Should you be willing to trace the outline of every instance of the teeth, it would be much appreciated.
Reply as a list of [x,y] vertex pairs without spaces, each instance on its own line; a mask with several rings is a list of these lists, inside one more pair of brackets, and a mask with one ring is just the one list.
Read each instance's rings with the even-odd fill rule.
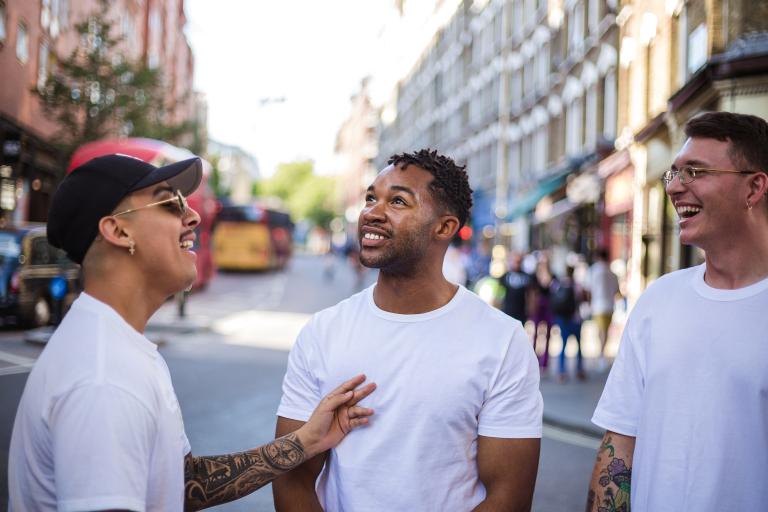
[[180,247],[183,249],[191,249],[193,246],[193,241],[191,240],[185,240],[180,243]]
[[677,211],[679,215],[686,214],[695,214],[701,211],[701,208],[692,206],[681,206],[677,208]]
[[365,233],[364,237],[365,239],[374,240],[379,240],[384,239],[384,237],[380,235],[372,233]]

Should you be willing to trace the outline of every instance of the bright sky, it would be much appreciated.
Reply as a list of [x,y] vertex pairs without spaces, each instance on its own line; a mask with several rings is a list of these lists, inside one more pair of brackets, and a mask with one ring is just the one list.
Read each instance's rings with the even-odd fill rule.
[[[276,164],[301,158],[314,158],[319,173],[333,172],[331,158],[337,130],[350,111],[350,96],[356,92],[363,77],[375,71],[374,55],[382,24],[393,8],[391,0],[187,0],[188,34],[195,57],[195,88],[207,96],[209,137],[221,142],[238,145],[258,158],[263,176],[271,175]],[[285,102],[260,105],[261,98],[285,97]]]

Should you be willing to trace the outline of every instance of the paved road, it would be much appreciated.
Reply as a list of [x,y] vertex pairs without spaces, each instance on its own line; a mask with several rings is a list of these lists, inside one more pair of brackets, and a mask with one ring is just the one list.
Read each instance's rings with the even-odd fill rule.
[[[343,299],[355,290],[357,281],[342,262],[338,262],[333,281],[324,277],[322,260],[306,257],[296,257],[286,272],[254,274],[223,274],[218,276],[207,290],[193,295],[188,304],[188,319],[182,322],[177,321],[174,304],[168,303],[154,318],[150,337],[163,342],[161,350],[168,363],[184,415],[186,430],[196,454],[213,454],[237,451],[256,446],[273,438],[275,412],[280,396],[280,387],[291,339],[310,314]],[[582,509],[587,481],[594,455],[594,440],[570,433],[546,428],[534,504],[534,511],[556,512]],[[26,378],[27,364],[35,359],[40,349],[23,341],[17,331],[0,332],[0,484],[0,510],[5,510],[7,497],[5,465],[13,415]],[[243,500],[217,508],[229,511],[272,511],[271,489],[266,487]],[[192,329],[201,325],[208,327],[203,331]],[[371,282],[373,274],[362,281]]]

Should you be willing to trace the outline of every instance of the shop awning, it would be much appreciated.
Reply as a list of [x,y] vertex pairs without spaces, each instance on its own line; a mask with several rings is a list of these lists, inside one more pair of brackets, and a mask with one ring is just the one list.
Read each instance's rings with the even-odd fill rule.
[[509,213],[506,218],[507,221],[511,221],[533,210],[542,198],[560,188],[566,180],[567,174],[563,174],[540,182],[537,186],[522,196],[511,200],[510,203]]

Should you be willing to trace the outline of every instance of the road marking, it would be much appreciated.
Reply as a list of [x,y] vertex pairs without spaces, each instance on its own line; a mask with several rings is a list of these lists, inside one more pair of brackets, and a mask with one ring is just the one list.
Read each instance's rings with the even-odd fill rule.
[[29,372],[34,365],[35,360],[27,357],[20,356],[6,352],[0,351],[0,360],[15,365],[10,367],[0,368],[0,376]]
[[573,445],[596,450],[600,444],[600,439],[578,432],[568,430],[545,424],[543,427],[543,436],[546,438],[562,442]]

